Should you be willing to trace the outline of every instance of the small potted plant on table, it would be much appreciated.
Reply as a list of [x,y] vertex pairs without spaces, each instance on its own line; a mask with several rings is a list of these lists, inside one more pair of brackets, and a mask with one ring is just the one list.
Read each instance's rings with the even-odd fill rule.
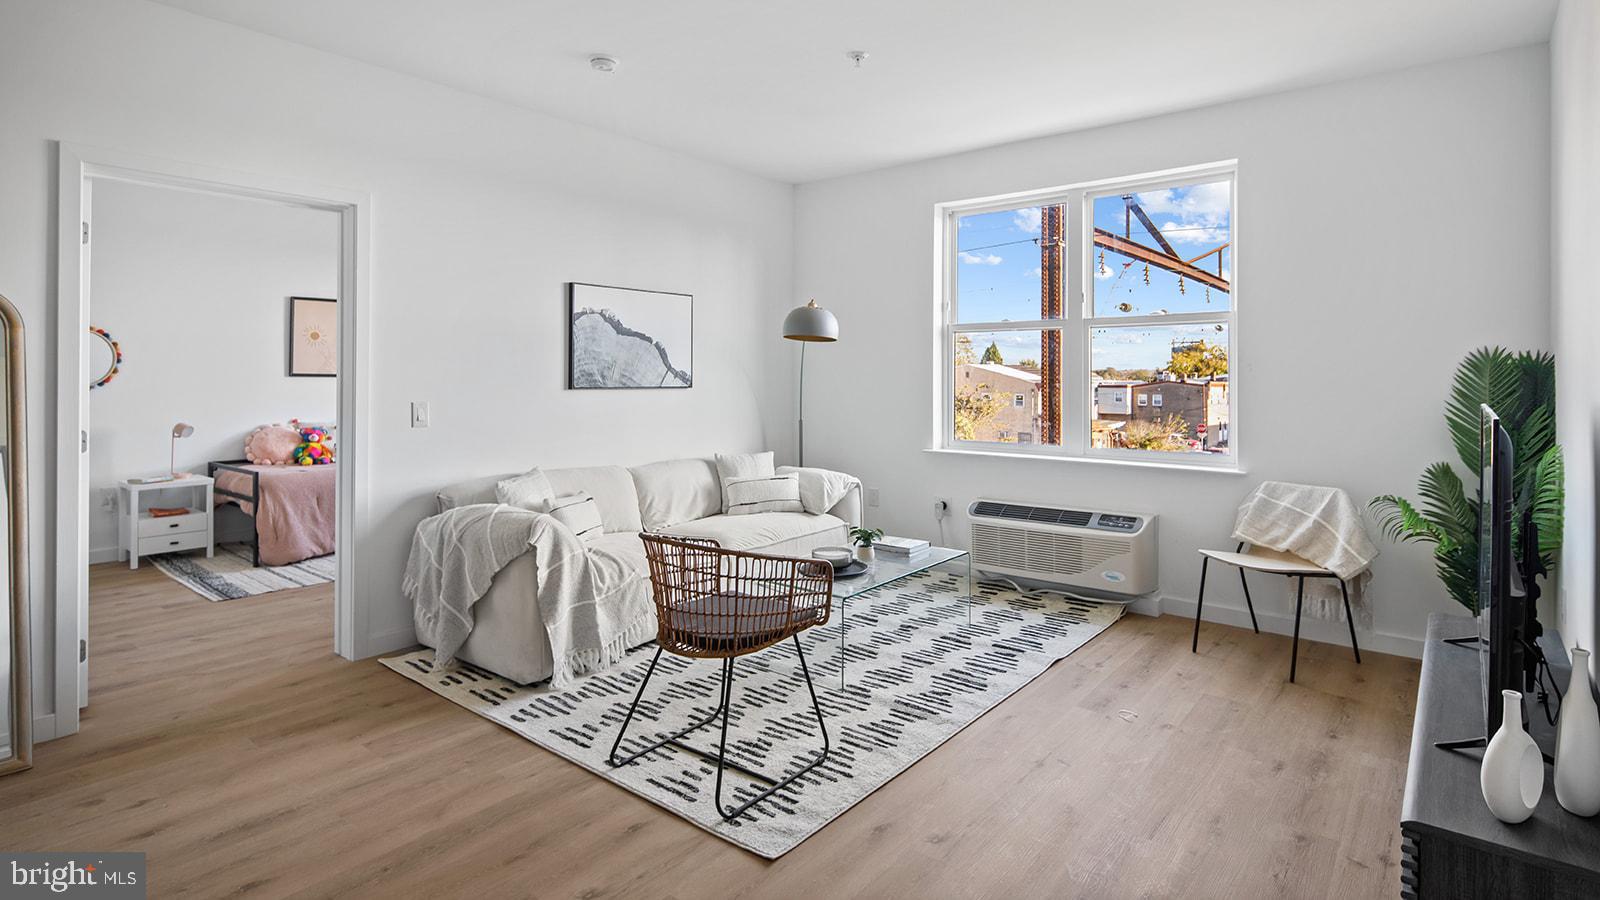
[[873,545],[878,539],[884,536],[883,529],[858,527],[850,530],[849,535],[856,547],[856,558],[863,563],[870,564],[874,562],[875,556]]

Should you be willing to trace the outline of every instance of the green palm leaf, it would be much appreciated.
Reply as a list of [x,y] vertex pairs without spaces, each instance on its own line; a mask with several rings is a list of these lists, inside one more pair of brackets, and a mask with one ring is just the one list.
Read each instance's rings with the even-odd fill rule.
[[[1500,347],[1472,350],[1458,367],[1444,413],[1450,439],[1464,468],[1475,475],[1480,469],[1481,407],[1486,404],[1496,411],[1513,442],[1513,547],[1520,547],[1522,514],[1527,512],[1538,528],[1538,549],[1547,566],[1552,565],[1562,540],[1564,494],[1562,455],[1556,443],[1555,392],[1555,360],[1551,354],[1537,351],[1514,353]],[[1430,465],[1419,480],[1420,505],[1393,494],[1374,498],[1369,506],[1377,514],[1383,534],[1392,541],[1433,543],[1437,572],[1449,595],[1471,611],[1477,612],[1479,498],[1469,494],[1460,476],[1448,462]]]

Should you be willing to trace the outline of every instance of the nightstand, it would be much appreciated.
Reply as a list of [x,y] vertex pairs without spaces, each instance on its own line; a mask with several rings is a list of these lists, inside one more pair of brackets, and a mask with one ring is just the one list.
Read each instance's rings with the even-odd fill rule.
[[[130,569],[137,569],[140,556],[204,548],[208,557],[214,557],[213,478],[192,474],[185,478],[155,483],[120,483],[119,550],[127,555]],[[194,511],[182,515],[155,517],[147,512],[152,506],[161,507],[187,506]]]

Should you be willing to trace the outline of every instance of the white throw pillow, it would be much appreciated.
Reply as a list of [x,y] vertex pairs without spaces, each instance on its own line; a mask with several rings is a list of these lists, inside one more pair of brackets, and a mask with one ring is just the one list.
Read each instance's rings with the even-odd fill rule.
[[729,478],[723,481],[724,500],[728,505],[727,515],[742,515],[772,512],[803,512],[804,508],[800,500],[798,475],[792,473],[784,475],[777,475]]
[[537,512],[542,512],[555,495],[547,476],[539,469],[535,468],[521,475],[500,481],[496,484],[495,497],[498,503],[510,505]]
[[730,513],[730,502],[726,493],[730,479],[773,476],[774,472],[774,453],[770,451],[760,453],[748,454],[716,454],[715,459],[718,475],[722,488],[722,512]]
[[579,493],[554,498],[549,501],[545,512],[564,524],[586,543],[603,536],[602,523],[598,507],[593,497],[586,493]]

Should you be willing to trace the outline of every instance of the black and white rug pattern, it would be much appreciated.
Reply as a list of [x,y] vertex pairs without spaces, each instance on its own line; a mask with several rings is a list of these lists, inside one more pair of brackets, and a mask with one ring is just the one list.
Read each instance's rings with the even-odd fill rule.
[[330,554],[283,566],[254,566],[252,547],[244,542],[218,545],[214,557],[206,557],[203,550],[158,555],[147,558],[163,573],[203,597],[214,602],[238,599],[283,590],[332,582],[337,576],[337,555]]
[[[833,747],[826,761],[731,824],[723,822],[714,807],[715,764],[669,745],[621,769],[605,761],[655,648],[653,643],[633,651],[624,662],[561,691],[519,685],[467,664],[443,676],[433,673],[429,649],[381,660],[385,666],[717,835],[769,859],[781,856],[1111,625],[1121,616],[1121,605],[1032,598],[1008,589],[981,586],[968,625],[964,576],[928,571],[851,600],[844,612],[846,687],[840,688],[839,600],[829,623],[810,629],[801,637]],[[822,741],[792,641],[737,659],[728,740],[729,759],[778,778],[812,760]],[[663,655],[621,748],[624,754],[713,713],[719,699],[721,662]],[[723,805],[737,806],[763,786],[731,769],[724,777]],[[714,753],[719,732],[715,723],[684,738],[691,746]]]

